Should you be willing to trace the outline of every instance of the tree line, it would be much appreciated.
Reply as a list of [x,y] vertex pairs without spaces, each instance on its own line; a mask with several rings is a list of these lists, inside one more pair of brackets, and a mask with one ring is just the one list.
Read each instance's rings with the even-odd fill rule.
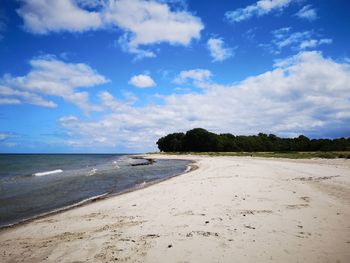
[[301,135],[295,138],[281,138],[273,134],[269,134],[259,133],[258,135],[242,136],[236,136],[229,133],[217,134],[210,132],[202,128],[196,128],[183,133],[182,132],[169,134],[160,138],[157,142],[159,150],[165,152],[277,152],[300,151],[346,151],[350,150],[350,138],[326,139],[310,139],[303,135]]

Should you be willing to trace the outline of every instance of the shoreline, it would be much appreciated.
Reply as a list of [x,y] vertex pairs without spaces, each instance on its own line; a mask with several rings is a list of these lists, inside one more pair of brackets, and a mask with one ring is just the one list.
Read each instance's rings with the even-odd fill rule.
[[[175,176],[152,185],[85,205],[0,231],[0,258],[2,262],[20,261],[25,258],[27,262],[216,262],[232,262],[232,257],[241,262],[348,262],[350,258],[350,226],[348,220],[350,216],[350,160],[295,160],[236,157],[171,156],[175,159],[195,160],[199,168],[188,173]],[[169,159],[168,155],[147,155],[152,158]]]
[[[171,176],[139,184],[127,189],[114,193],[106,193],[95,196],[90,197],[69,205],[36,215],[28,218],[22,219],[16,222],[5,225],[0,225],[0,233],[8,229],[12,229],[18,226],[24,225],[32,222],[36,220],[41,219],[57,214],[90,204],[96,202],[110,198],[122,195],[128,193],[140,190],[170,179],[180,175],[188,173],[194,170],[198,169],[195,161],[189,160],[192,162],[187,165],[186,170],[178,174]],[[145,161],[149,162],[145,164],[137,164],[140,165],[152,165],[156,158],[151,158],[141,155],[135,155],[134,158],[147,160]],[[170,160],[173,158],[166,158]],[[187,161],[187,159],[181,159]],[[179,158],[175,160],[180,160]]]

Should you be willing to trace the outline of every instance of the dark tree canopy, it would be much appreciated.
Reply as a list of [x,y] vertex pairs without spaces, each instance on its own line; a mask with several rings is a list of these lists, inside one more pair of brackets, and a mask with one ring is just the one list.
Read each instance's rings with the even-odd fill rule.
[[183,140],[183,150],[186,151],[202,152],[209,151],[212,149],[216,149],[218,144],[217,135],[206,130],[201,128],[196,128],[186,132],[186,133]]
[[158,147],[161,150],[159,151],[170,152],[179,152],[183,151],[183,141],[185,134],[183,133],[173,133],[161,138],[157,141]]
[[291,151],[346,151],[350,150],[350,138],[326,139],[310,139],[303,135],[295,138],[281,138],[273,134],[269,134],[259,133],[258,135],[242,136],[237,136],[227,133],[219,135],[208,131],[202,128],[196,128],[183,133],[175,133],[169,134],[159,139],[157,143],[159,150],[165,152],[237,152],[241,151],[248,152],[261,152],[272,151],[276,152]]

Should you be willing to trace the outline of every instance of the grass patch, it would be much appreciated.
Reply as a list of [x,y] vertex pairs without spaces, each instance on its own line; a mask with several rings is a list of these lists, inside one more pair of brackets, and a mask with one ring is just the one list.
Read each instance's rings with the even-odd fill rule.
[[[343,158],[350,159],[350,151],[330,151],[324,152],[318,151],[320,152],[165,152],[160,154],[173,155],[194,155],[217,156],[241,156],[262,157],[279,158],[298,159],[302,159],[321,158],[328,159]],[[154,152],[154,154],[159,154],[159,152]]]

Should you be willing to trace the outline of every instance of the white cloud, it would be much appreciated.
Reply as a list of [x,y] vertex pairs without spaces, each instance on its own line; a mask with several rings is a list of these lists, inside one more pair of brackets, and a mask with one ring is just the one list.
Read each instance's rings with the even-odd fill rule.
[[193,38],[197,40],[200,36],[200,32],[204,27],[199,18],[196,17],[185,11],[171,11],[168,5],[152,1],[128,0],[122,0],[118,1],[109,1],[109,2],[104,15],[107,22],[114,24],[132,34],[128,37],[130,47],[136,48],[140,45],[145,45],[164,42],[175,44],[188,45]]
[[331,44],[333,42],[332,39],[319,39],[321,40],[313,39],[309,39],[311,40],[306,40],[301,42],[299,46],[301,50],[302,49],[313,48],[323,44]]
[[[123,146],[139,151],[156,150],[155,142],[159,137],[171,132],[184,131],[196,127],[202,127],[215,132],[230,132],[236,134],[252,134],[260,132],[275,133],[281,136],[287,136],[305,133],[317,136],[324,136],[324,132],[344,132],[349,131],[348,125],[350,120],[350,90],[348,84],[350,80],[350,64],[336,62],[323,56],[318,52],[302,52],[295,56],[279,61],[272,70],[257,76],[252,76],[237,84],[229,86],[212,85],[212,88],[202,90],[202,93],[165,96],[163,105],[149,105],[142,107],[135,107],[131,105],[124,105],[117,110],[105,115],[99,120],[61,119],[61,124],[72,136],[70,140],[72,145],[83,147],[106,147]],[[114,98],[110,95],[109,100],[113,102]]]
[[156,84],[153,79],[149,76],[148,75],[140,74],[141,75],[136,75],[131,78],[129,82],[129,84],[130,84],[136,87],[141,88],[147,88],[155,86]]
[[213,62],[226,60],[227,59],[233,56],[233,50],[230,48],[225,48],[224,45],[224,41],[220,38],[210,38],[207,42],[207,46],[210,52],[211,57],[213,58]]
[[15,137],[14,134],[6,132],[0,132],[0,141],[3,141],[9,138]]
[[299,17],[299,18],[306,19],[310,21],[316,20],[318,18],[317,15],[316,9],[312,8],[312,6],[311,5],[307,5],[301,8],[295,15]]
[[120,102],[114,99],[114,97],[108,91],[104,91],[99,94],[99,97],[104,108],[109,109],[113,109],[111,110],[115,111],[119,110],[122,106],[123,108],[123,103]]
[[326,39],[320,39],[318,43],[321,44],[329,44],[333,43],[333,40],[328,38]]
[[141,49],[137,47],[130,45],[129,41],[129,37],[128,34],[125,34],[119,38],[117,42],[123,52],[134,54],[135,54],[135,60],[141,59],[144,58],[151,58],[156,57],[156,54],[153,52],[149,50]]
[[21,104],[22,102],[45,107],[53,108],[57,106],[54,102],[46,100],[40,96],[34,93],[29,93],[31,92],[17,90],[13,89],[3,86],[0,85],[0,95],[3,97],[1,101],[0,99],[0,104]]
[[289,33],[289,30],[285,30],[285,28],[282,28],[282,29],[274,31],[273,33],[274,37],[273,41],[278,48],[281,49],[285,47],[295,45],[299,46],[299,44],[303,41],[310,39],[312,35],[312,31],[307,31],[299,32]]
[[181,71],[178,76],[174,79],[174,83],[181,84],[187,82],[188,80],[192,80],[196,82],[201,82],[209,80],[211,78],[212,74],[209,70],[203,69],[195,69],[191,70]]
[[0,145],[8,148],[10,147],[14,147],[18,145],[18,144],[19,143],[12,141],[18,137],[18,135],[13,133],[5,132],[0,132]]
[[8,100],[12,100],[16,105],[15,98],[22,103],[28,103],[48,107],[54,107],[57,105],[53,102],[45,99],[41,96],[56,96],[61,97],[68,102],[75,104],[86,112],[99,110],[98,106],[89,104],[89,96],[87,92],[81,91],[76,91],[77,88],[91,87],[105,83],[109,80],[97,73],[87,65],[80,63],[76,64],[63,62],[53,57],[43,57],[30,60],[31,70],[27,75],[16,77],[9,75],[4,75],[0,80],[0,94]]
[[0,105],[12,105],[21,104],[21,101],[19,99],[11,98],[0,98]]
[[19,15],[23,18],[25,28],[30,32],[38,34],[47,34],[51,32],[67,31],[74,32],[81,32],[98,28],[103,26],[102,18],[98,12],[84,10],[78,6],[74,0],[23,0],[21,6],[17,11]]
[[[175,45],[182,45],[186,46],[190,44],[191,40],[200,38],[200,33],[204,26],[199,18],[186,11],[180,10],[172,11],[169,5],[173,3],[163,3],[154,1],[132,0],[113,0],[93,2],[89,0],[79,0],[78,3],[73,0],[22,0],[23,4],[18,10],[18,14],[23,18],[25,28],[32,33],[41,34],[47,34],[51,32],[69,31],[72,32],[81,32],[89,30],[106,29],[110,27],[117,27],[122,29],[126,32],[119,40],[123,50],[136,54],[138,58],[145,57],[154,57],[155,55],[152,51],[144,50],[139,46],[146,45],[156,44],[164,42]],[[95,2],[96,6],[92,12],[84,7],[91,7]]]
[[176,4],[175,8],[176,7],[181,8],[186,8],[188,7],[188,3],[186,2],[189,0],[156,0],[157,2],[162,3],[167,3]]
[[292,1],[293,0],[259,0],[254,4],[247,6],[244,8],[240,8],[233,11],[228,11],[225,15],[228,20],[233,23],[236,22],[240,22],[251,18],[255,16],[259,17],[267,14],[273,11],[277,10],[281,10],[289,5]]
[[310,48],[314,48],[326,44],[331,44],[333,39],[325,38],[320,39],[316,33],[312,31],[292,32],[292,27],[285,27],[272,31],[273,39],[271,44],[265,44],[259,45],[268,49],[272,53],[276,53],[276,54],[280,53],[282,49],[289,47],[293,50],[299,51]]

